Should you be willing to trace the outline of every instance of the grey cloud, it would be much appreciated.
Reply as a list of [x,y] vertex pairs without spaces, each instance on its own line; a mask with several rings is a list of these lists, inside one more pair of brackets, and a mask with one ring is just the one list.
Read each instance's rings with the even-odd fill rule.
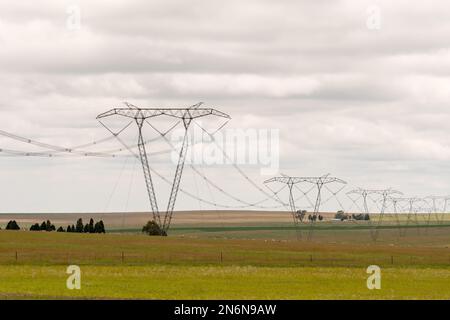
[[[3,1],[0,5],[0,128],[55,144],[74,145],[104,137],[107,133],[95,120],[96,115],[126,100],[144,106],[184,106],[203,101],[232,115],[229,128],[277,128],[281,130],[281,171],[296,174],[320,174],[331,172],[357,184],[392,186],[413,194],[448,193],[450,172],[447,162],[450,158],[448,113],[450,56],[446,40],[450,34],[447,1],[376,1],[382,13],[382,29],[375,31],[366,29],[367,9],[373,1],[218,1],[113,1],[48,1],[35,2]],[[5,207],[9,210],[33,210],[50,202],[45,209],[59,211],[70,200],[68,194],[75,194],[84,204],[73,204],[73,210],[104,210],[98,199],[107,199],[122,165],[127,179],[140,173],[135,164],[93,159],[48,161],[43,159],[24,159],[11,161],[1,157],[2,164],[9,169],[1,179],[6,182],[0,189],[6,192]],[[226,190],[236,190],[249,199],[258,198],[245,182],[236,186],[232,171],[224,177],[218,170],[231,170],[213,167],[208,170]],[[78,3],[82,16],[80,32],[66,29],[67,7]],[[134,209],[148,209],[141,180],[135,179]],[[13,205],[20,202],[21,186],[30,196],[30,201],[17,208]],[[112,209],[123,209],[124,192],[116,196]],[[257,167],[249,166],[247,170],[256,181],[263,181]],[[179,205],[184,208],[196,208],[198,204],[183,197]],[[28,148],[0,138],[0,147]],[[193,188],[192,172],[188,172],[183,183]],[[34,194],[32,190],[49,190],[54,201],[49,201],[50,195]],[[158,157],[156,164],[168,174],[172,167],[166,168]],[[34,177],[32,183],[27,180],[28,174]],[[136,132],[130,131],[130,143]],[[118,147],[113,142],[106,147]]]

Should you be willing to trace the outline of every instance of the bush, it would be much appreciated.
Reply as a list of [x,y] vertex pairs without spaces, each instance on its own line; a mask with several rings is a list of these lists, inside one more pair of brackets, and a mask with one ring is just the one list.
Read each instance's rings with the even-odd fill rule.
[[101,220],[95,224],[94,227],[94,233],[106,233],[104,224],[102,220]]
[[369,214],[356,214],[358,215],[353,214],[352,217],[355,220],[359,220],[359,221],[363,220],[367,221],[371,219],[370,218]]
[[56,231],[56,229],[55,225],[53,225],[48,219],[47,221],[47,227],[46,231]]
[[144,227],[143,226],[142,232],[147,234],[151,236],[167,236],[166,232],[162,230],[158,224],[154,221],[153,220],[148,222],[147,223]]
[[306,210],[298,210],[296,213],[297,218],[301,221],[303,221],[304,217],[306,216],[307,212]]
[[36,223],[30,227],[30,231],[40,231],[41,229],[40,230],[40,225],[37,223]]
[[65,232],[64,228],[61,226],[57,229],[57,232]]
[[37,224],[33,225],[33,230],[30,227],[30,230],[34,231],[45,231],[49,232],[57,230],[56,229],[56,227],[49,221],[51,220],[46,220],[48,221],[43,221],[40,226],[36,223]]
[[9,221],[6,227],[6,230],[20,230],[20,228],[16,221],[14,220],[10,220],[12,221]]
[[343,211],[341,210],[337,212],[335,216],[335,219],[338,219],[342,221],[349,219],[349,216]]

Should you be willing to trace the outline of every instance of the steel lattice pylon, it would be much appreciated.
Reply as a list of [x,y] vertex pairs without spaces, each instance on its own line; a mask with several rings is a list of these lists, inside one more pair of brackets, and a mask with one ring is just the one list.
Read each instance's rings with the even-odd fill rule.
[[[142,166],[148,194],[153,216],[153,220],[159,225],[164,235],[166,235],[170,227],[177,195],[180,188],[180,184],[185,162],[188,146],[188,130],[193,120],[199,118],[207,116],[215,116],[230,119],[229,115],[211,108],[201,108],[202,102],[189,108],[140,108],[130,104],[125,103],[127,107],[123,108],[115,108],[97,116],[97,120],[112,116],[120,116],[134,119],[138,127],[138,143],[139,155]],[[161,116],[165,116],[180,119],[184,125],[185,131],[179,155],[178,161],[168,202],[166,211],[162,220],[161,215],[159,210],[149,162],[146,150],[143,134],[143,125],[150,119],[156,118]],[[165,135],[167,132],[160,135]]]
[[316,200],[314,204],[314,211],[310,223],[311,227],[308,233],[308,239],[309,241],[312,237],[313,228],[320,210],[320,206],[322,202],[322,192],[324,185],[335,183],[346,184],[346,182],[338,178],[332,177],[326,175],[319,177],[293,177],[284,175],[280,177],[276,177],[269,179],[264,182],[267,185],[274,182],[285,184],[289,187],[289,204],[293,217],[294,223],[297,228],[298,233],[297,234],[300,239],[302,238],[301,231],[298,227],[300,223],[302,223],[304,218],[303,213],[297,211],[293,190],[294,192],[294,185],[302,183],[307,183],[316,185],[317,189],[317,195]]
[[[450,197],[448,196],[428,196],[428,197],[424,199],[431,201],[430,214],[428,218],[428,224],[430,224],[431,220],[431,214],[434,213],[435,215],[436,223],[438,224],[442,224],[444,219],[444,216],[447,211],[448,201],[449,203]],[[438,205],[438,202],[440,202],[441,206]]]
[[[399,203],[406,203],[406,207],[404,211],[406,211],[407,215],[405,224],[403,226],[400,222],[398,218],[397,220],[399,225],[400,235],[402,237],[406,236],[406,232],[412,222],[417,226],[417,233],[420,234],[418,215],[420,211],[424,211],[423,208],[417,206],[416,203],[424,203],[428,205],[425,198],[411,197],[409,198],[394,198],[390,199],[393,201],[395,210],[397,213],[397,207]],[[429,218],[430,218],[430,213],[428,214]]]
[[[379,238],[379,229],[382,223],[385,212],[387,208],[387,203],[388,199],[396,195],[403,195],[402,192],[391,189],[384,189],[378,190],[364,189],[360,188],[348,192],[347,195],[354,194],[360,195],[362,197],[364,210],[363,214],[370,216],[371,213],[368,206],[368,198],[372,195],[376,195],[381,196],[381,205],[378,220],[375,224],[372,224],[372,219],[370,218],[368,222],[370,228],[372,240],[375,241]],[[396,206],[396,202],[394,205]]]

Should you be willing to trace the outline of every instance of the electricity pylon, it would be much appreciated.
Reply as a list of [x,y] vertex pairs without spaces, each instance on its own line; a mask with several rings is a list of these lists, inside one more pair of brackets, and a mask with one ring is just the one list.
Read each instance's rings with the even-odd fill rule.
[[294,193],[294,189],[295,185],[302,183],[308,183],[316,185],[317,189],[317,195],[316,200],[314,204],[314,211],[312,217],[309,221],[311,227],[308,234],[308,240],[310,240],[312,236],[313,226],[317,219],[318,215],[320,211],[320,206],[322,202],[322,192],[325,185],[333,183],[337,183],[346,184],[346,182],[338,178],[332,177],[326,175],[319,177],[293,177],[284,175],[280,177],[275,177],[267,180],[263,183],[267,185],[274,182],[285,184],[289,187],[289,204],[292,214],[294,222],[298,232],[298,236],[301,240],[302,237],[301,230],[298,228],[299,224],[303,222],[304,216],[302,212],[298,212],[295,203]]
[[[410,197],[412,198],[407,198],[403,199],[407,202],[408,202],[409,206],[406,224],[406,228],[409,226],[410,222],[412,222],[412,216],[414,216],[414,222],[418,228],[419,225],[418,216],[418,214],[420,210],[414,205],[419,202],[424,202],[425,200],[420,198],[414,197]],[[402,234],[404,237],[406,234],[406,230],[405,228]],[[420,230],[421,229],[417,228],[417,233],[420,234]]]
[[[163,235],[167,235],[167,231],[169,230],[176,200],[179,189],[188,147],[188,130],[193,120],[203,117],[210,116],[215,116],[230,119],[229,115],[211,108],[202,108],[200,103],[189,108],[140,108],[130,104],[125,103],[127,107],[123,108],[115,108],[97,116],[97,120],[112,116],[120,116],[134,119],[138,128],[138,143],[139,155],[143,170],[146,185],[154,221],[160,226]],[[154,128],[149,122],[150,119],[154,119],[163,116],[179,119],[183,123],[185,131],[179,154],[178,163],[176,169],[168,202],[163,221],[161,218],[152,177],[151,170],[147,154],[143,134],[143,127],[146,122]],[[158,131],[161,135],[165,135],[169,132],[163,133]],[[169,130],[170,132],[176,125]]]
[[[444,214],[446,213],[448,202],[450,199],[450,197],[446,196],[430,196],[424,199],[427,200],[431,200],[432,204],[431,208],[430,208],[428,220],[428,224],[430,224],[431,220],[431,214],[434,213],[436,221],[438,224],[442,223],[444,218]],[[438,206],[438,202],[443,205],[442,206]]]
[[[387,203],[388,199],[395,195],[403,195],[402,192],[390,189],[384,189],[378,190],[372,189],[364,189],[360,188],[348,192],[347,195],[354,194],[360,195],[363,200],[364,215],[369,215],[369,221],[368,221],[371,233],[372,240],[377,241],[379,234],[379,229],[381,226],[385,212],[387,208]],[[378,220],[374,226],[370,217],[371,213],[368,206],[368,198],[372,195],[376,195],[381,196],[381,204]]]

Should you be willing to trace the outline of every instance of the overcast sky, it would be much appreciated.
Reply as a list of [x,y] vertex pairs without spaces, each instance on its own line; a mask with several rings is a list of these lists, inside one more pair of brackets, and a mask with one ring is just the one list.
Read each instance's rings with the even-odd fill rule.
[[[158,1],[154,0],[100,1],[0,1],[0,129],[45,142],[61,145],[76,145],[106,137],[109,133],[94,119],[98,114],[127,101],[143,107],[188,106],[201,101],[232,116],[228,128],[280,129],[280,171],[289,175],[308,176],[330,173],[349,182],[350,187],[382,188],[392,187],[412,196],[450,195],[450,113],[448,104],[450,96],[450,8],[447,1],[363,1],[262,1]],[[1,157],[0,162],[0,212],[91,211],[149,210],[140,164],[128,157],[109,160],[94,158],[15,158]],[[265,197],[230,166],[201,168],[209,178],[229,192],[251,202]],[[240,205],[207,186],[187,167],[181,186],[203,198],[232,205]],[[0,137],[0,148],[36,151],[34,147]],[[181,194],[176,209],[209,208]],[[259,184],[269,177],[261,175],[258,166],[243,166],[246,173]],[[158,159],[156,167],[170,178],[173,167]],[[120,147],[117,141],[111,141],[107,147]],[[160,195],[162,204],[167,192],[161,191]],[[165,186],[162,181],[156,180],[157,188]],[[91,150],[105,150],[99,146]]]

